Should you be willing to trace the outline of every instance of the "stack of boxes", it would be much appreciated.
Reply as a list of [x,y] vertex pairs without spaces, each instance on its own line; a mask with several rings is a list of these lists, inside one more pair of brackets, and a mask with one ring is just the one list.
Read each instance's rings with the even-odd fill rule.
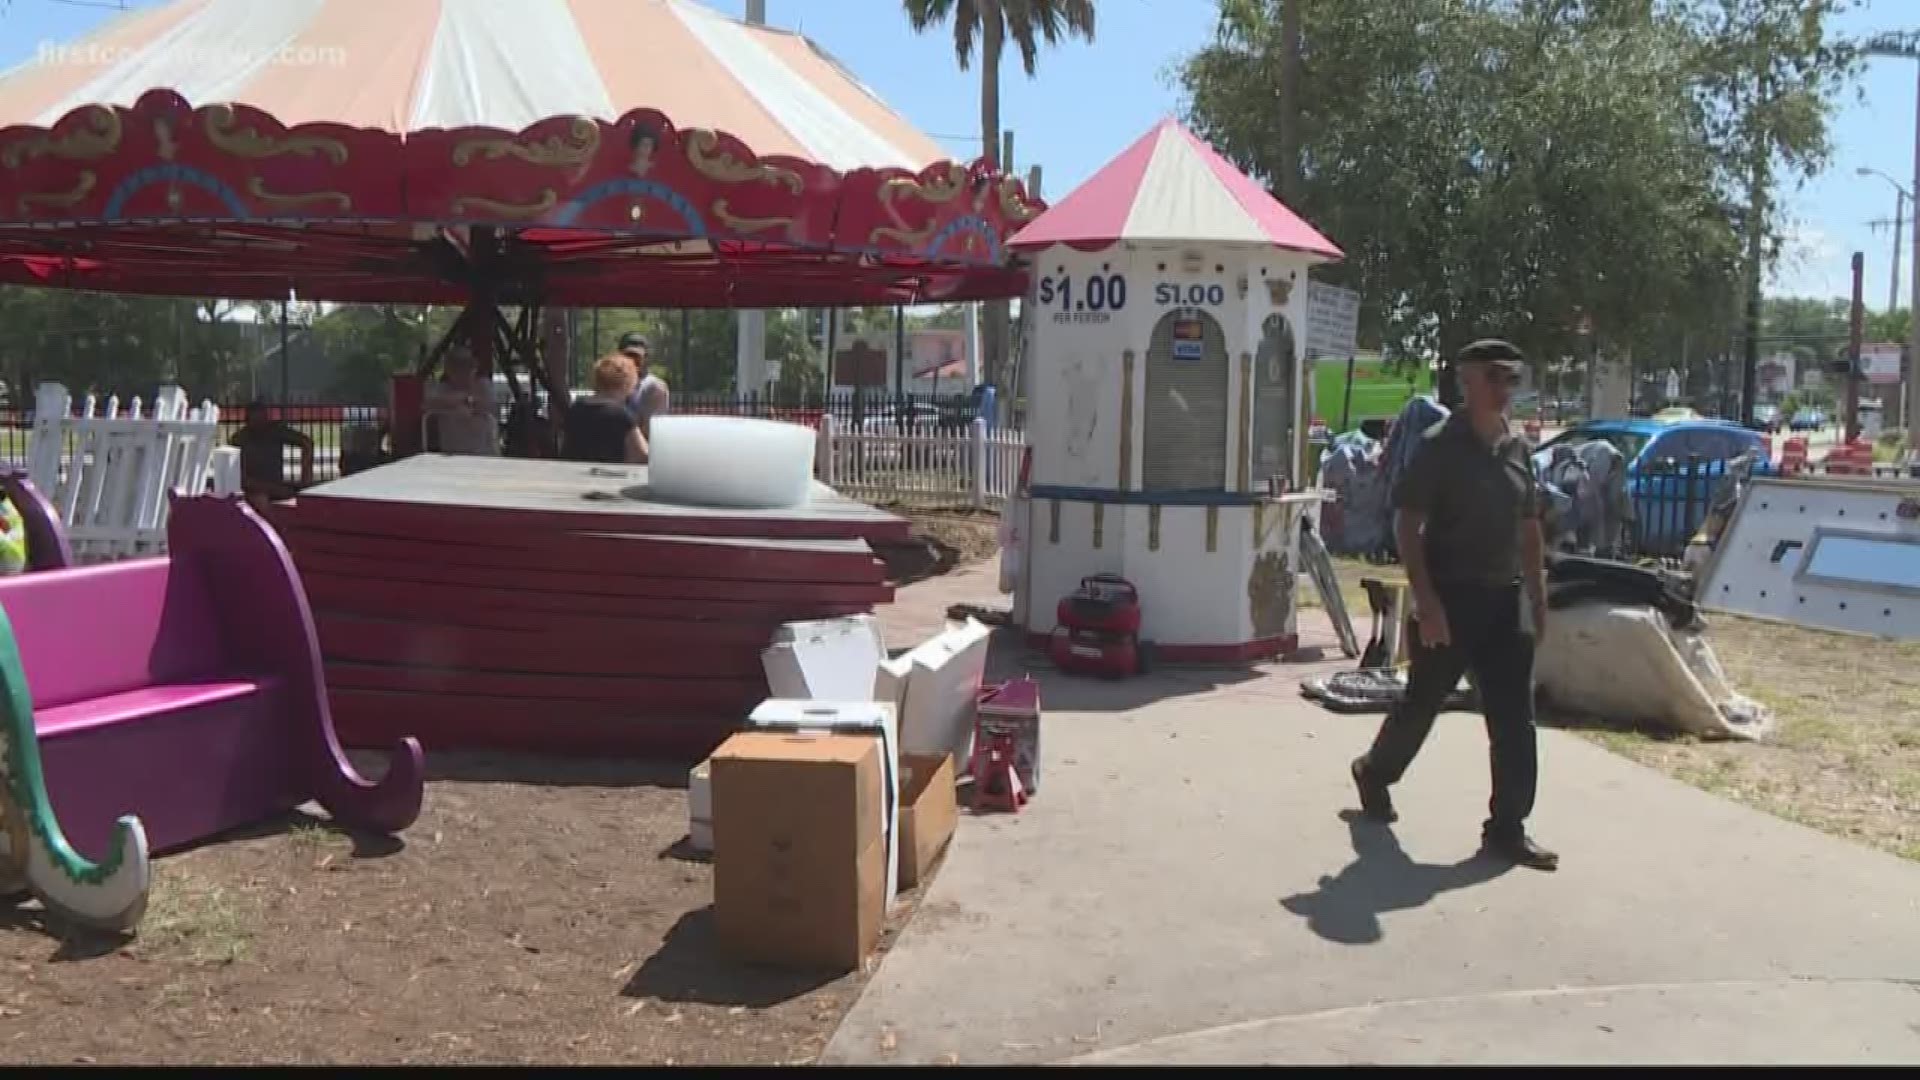
[[[874,620],[858,618],[787,624],[762,655],[773,696],[757,707],[739,732],[690,774],[690,845],[713,853],[716,927],[723,946],[743,960],[811,969],[852,970],[861,966],[878,941],[893,896],[922,882],[957,826],[956,754],[965,755],[986,647],[985,629],[970,621],[890,664]],[[912,746],[903,720],[913,722],[921,747]],[[930,673],[916,698],[913,683],[924,669]],[[879,677],[889,669],[899,671],[898,680]]]

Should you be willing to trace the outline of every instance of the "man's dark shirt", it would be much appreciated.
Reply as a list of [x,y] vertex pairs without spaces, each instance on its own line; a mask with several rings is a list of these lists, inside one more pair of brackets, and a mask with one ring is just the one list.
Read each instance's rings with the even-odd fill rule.
[[1542,504],[1526,443],[1520,437],[1509,435],[1491,447],[1475,433],[1463,409],[1427,430],[1392,493],[1395,509],[1425,515],[1424,547],[1428,570],[1435,584],[1507,585],[1518,581],[1522,574],[1519,523],[1540,516]]
[[621,402],[595,397],[579,398],[570,404],[566,415],[562,449],[566,460],[581,462],[622,463],[626,461],[627,439],[637,424]]

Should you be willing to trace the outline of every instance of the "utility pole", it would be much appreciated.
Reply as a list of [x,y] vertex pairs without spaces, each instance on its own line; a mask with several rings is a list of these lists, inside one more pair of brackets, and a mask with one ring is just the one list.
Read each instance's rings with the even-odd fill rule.
[[[1904,244],[1904,211],[1912,194],[1900,182],[1876,169],[1864,166],[1856,169],[1856,176],[1877,176],[1889,183],[1896,190],[1896,215],[1892,222],[1892,239],[1891,270],[1887,311],[1892,312],[1899,308],[1899,289],[1903,248]],[[1887,224],[1884,218],[1870,223],[1876,229]]]
[[[1911,291],[1907,369],[1904,400],[1907,441],[1910,457],[1920,450],[1920,423],[1913,422],[1920,417],[1920,202],[1909,220],[1914,250],[1910,283]],[[1869,56],[1890,56],[1920,61],[1920,32],[1908,31],[1875,35],[1867,41],[1864,51]],[[1914,178],[1909,192],[1920,196],[1920,62],[1916,62],[1916,106],[1914,126]]]
[[1863,340],[1864,302],[1864,255],[1856,251],[1851,259],[1852,281],[1852,298],[1846,372],[1844,376],[1843,421],[1844,442],[1852,443],[1859,435],[1858,412],[1858,388]]

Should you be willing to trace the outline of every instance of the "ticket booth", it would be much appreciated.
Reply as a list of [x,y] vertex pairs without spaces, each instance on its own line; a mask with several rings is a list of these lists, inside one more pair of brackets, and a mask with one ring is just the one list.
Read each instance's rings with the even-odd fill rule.
[[1337,248],[1183,127],[1168,120],[1015,236],[1012,243],[1032,259],[1034,284],[1024,312],[1029,344],[1028,426],[1031,455],[1026,558],[1015,588],[1015,616],[1033,637],[1051,633],[1056,603],[1089,574],[1118,573],[1140,590],[1144,637],[1161,662],[1241,661],[1282,655],[1294,649],[1299,517],[1322,496],[1307,483],[1305,389],[1302,356],[1308,271],[1342,255]]

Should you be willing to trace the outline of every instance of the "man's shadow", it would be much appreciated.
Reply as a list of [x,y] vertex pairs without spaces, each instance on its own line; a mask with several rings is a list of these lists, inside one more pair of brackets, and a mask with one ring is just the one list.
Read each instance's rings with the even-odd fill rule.
[[1379,917],[1384,912],[1410,909],[1423,905],[1441,892],[1484,883],[1512,869],[1509,864],[1480,854],[1450,865],[1414,863],[1389,827],[1369,821],[1358,811],[1346,810],[1339,815],[1348,825],[1355,860],[1333,877],[1322,876],[1317,891],[1289,896],[1280,902],[1289,911],[1306,919],[1311,930],[1327,940],[1349,944],[1372,944],[1384,937]]

